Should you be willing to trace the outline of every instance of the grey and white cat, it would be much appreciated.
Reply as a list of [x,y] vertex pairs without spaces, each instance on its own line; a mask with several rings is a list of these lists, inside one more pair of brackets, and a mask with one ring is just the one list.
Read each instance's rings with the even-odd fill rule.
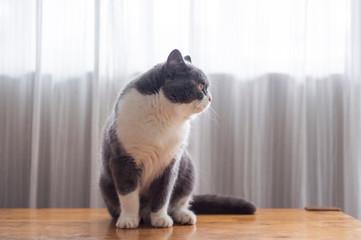
[[252,204],[241,199],[220,197],[212,195],[192,196],[196,176],[193,164],[186,150],[187,141],[190,129],[190,120],[192,116],[206,110],[209,106],[211,101],[211,95],[208,90],[209,82],[204,73],[193,65],[189,56],[183,58],[179,50],[173,50],[165,63],[159,64],[129,83],[117,98],[114,108],[106,124],[102,147],[102,164],[100,180],[100,188],[109,213],[115,219],[117,228],[136,228],[142,220],[150,223],[155,227],[171,227],[174,221],[181,224],[196,224],[196,217],[195,213],[232,214],[254,214],[255,208]]

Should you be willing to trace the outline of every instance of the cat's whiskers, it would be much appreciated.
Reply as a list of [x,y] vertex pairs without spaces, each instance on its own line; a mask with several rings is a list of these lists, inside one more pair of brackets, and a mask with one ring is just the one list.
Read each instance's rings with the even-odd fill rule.
[[215,115],[217,117],[220,119],[222,118],[220,117],[218,113],[217,115],[217,113],[210,105],[209,108]]
[[[204,114],[219,126],[217,119],[221,117],[209,106],[212,99],[209,89],[209,81],[201,70],[190,64],[191,60],[190,56],[183,57],[178,50],[173,50],[168,57],[167,62],[157,65],[128,84],[120,94],[105,128],[102,146],[102,168],[99,185],[109,212],[116,221],[117,228],[137,228],[142,218],[146,222],[150,222],[153,227],[169,227],[173,225],[173,221],[182,224],[196,224],[196,215],[188,209],[196,178],[194,166],[190,157],[184,149],[187,143],[192,116]],[[240,199],[219,198],[214,200],[218,209],[215,213],[223,214],[230,211],[238,213],[238,206],[244,205],[244,201]],[[210,209],[209,214],[213,211],[213,203],[207,204],[209,197],[205,196],[200,197],[195,196],[194,203],[202,208]],[[207,129],[214,126],[210,121],[202,119],[201,127]],[[256,210],[253,205],[249,204],[243,209],[248,213],[252,213]],[[234,206],[229,206],[232,201]]]
[[[218,114],[216,114],[214,110],[210,107],[209,108],[211,111],[208,111],[208,109],[205,111],[205,113],[208,118],[216,123],[217,127],[221,127],[220,126],[216,117],[218,117],[219,118],[220,118]],[[215,117],[211,117],[213,116],[210,114],[215,113],[214,115]]]

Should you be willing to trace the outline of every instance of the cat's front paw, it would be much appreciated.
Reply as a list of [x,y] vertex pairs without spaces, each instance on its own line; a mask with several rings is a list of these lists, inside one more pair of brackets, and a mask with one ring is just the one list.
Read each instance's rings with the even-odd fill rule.
[[152,212],[150,215],[151,221],[151,225],[154,227],[163,227],[163,228],[167,227],[171,227],[173,225],[173,221],[171,217],[170,216],[166,214],[162,214],[154,213]]
[[118,228],[129,229],[133,228],[137,228],[139,224],[140,221],[139,216],[138,216],[120,215],[117,221],[116,226]]
[[180,224],[188,224],[192,225],[196,223],[196,216],[192,211],[188,210],[180,209],[181,210],[176,210],[172,215],[174,221]]

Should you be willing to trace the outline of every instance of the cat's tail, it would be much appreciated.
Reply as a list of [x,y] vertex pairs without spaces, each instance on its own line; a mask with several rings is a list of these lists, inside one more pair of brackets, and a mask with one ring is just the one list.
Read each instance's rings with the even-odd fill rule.
[[197,214],[254,214],[256,210],[255,205],[242,199],[233,197],[225,197],[214,195],[194,195],[193,198],[190,209]]

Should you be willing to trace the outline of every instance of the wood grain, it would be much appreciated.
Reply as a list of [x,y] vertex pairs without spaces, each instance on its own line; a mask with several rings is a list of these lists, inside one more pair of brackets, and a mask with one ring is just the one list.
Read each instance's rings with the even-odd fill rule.
[[164,229],[158,229],[143,225],[138,229],[128,230],[116,229],[115,224],[110,218],[105,209],[0,209],[0,239],[117,239],[242,239],[341,239],[361,239],[361,222],[339,211],[306,211],[302,209],[259,209],[255,215],[198,215],[197,224],[192,226],[175,226]]

